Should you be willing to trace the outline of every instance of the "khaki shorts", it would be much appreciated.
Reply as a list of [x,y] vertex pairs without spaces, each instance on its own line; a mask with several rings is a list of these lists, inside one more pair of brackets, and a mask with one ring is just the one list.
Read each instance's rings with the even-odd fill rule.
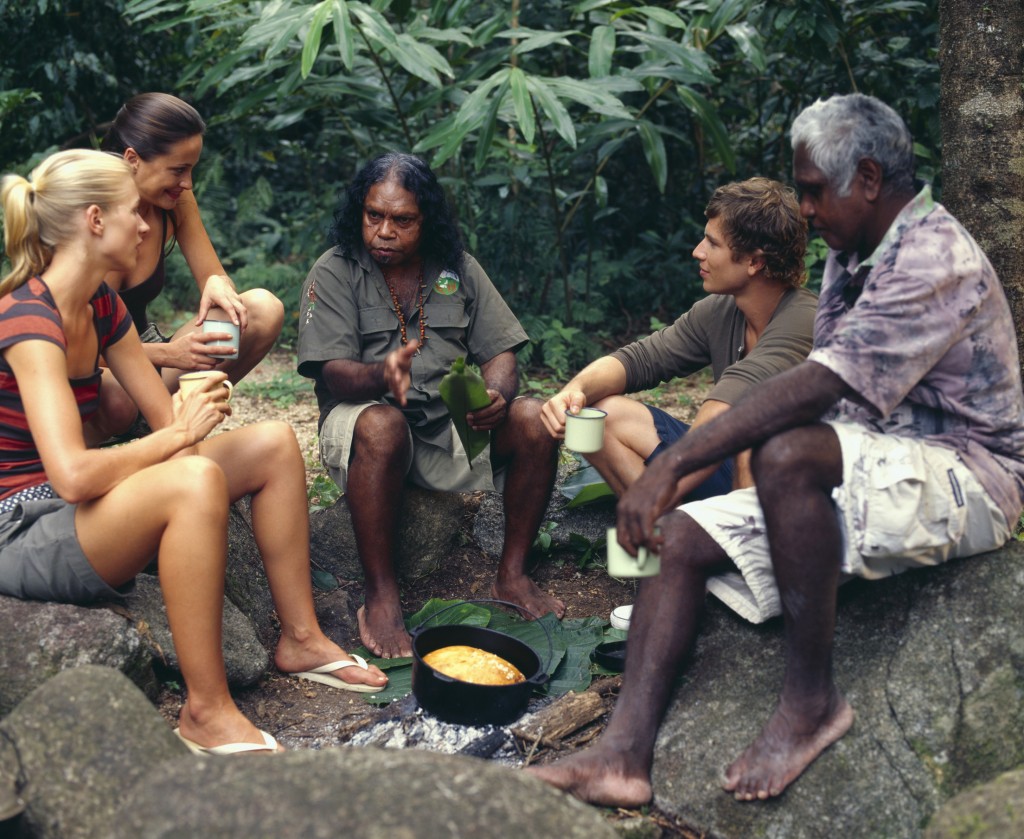
[[[471,467],[460,440],[452,425],[451,434],[453,450],[449,451],[420,440],[409,429],[410,458],[405,467],[407,479],[418,486],[433,490],[463,492],[481,490],[502,491],[504,483],[503,469],[492,473],[489,447],[476,457]],[[347,485],[347,470],[351,457],[355,425],[360,414],[372,405],[387,404],[377,401],[355,403],[341,403],[331,410],[324,422],[319,434],[319,451],[321,461],[336,484],[345,492]]]
[[[954,451],[913,439],[876,433],[848,423],[831,423],[842,448],[843,483],[832,491],[843,539],[842,580],[858,577],[877,579],[918,567],[937,565],[951,559],[985,552],[1003,545],[1011,534],[1004,515]],[[763,514],[754,487],[681,506],[724,550],[740,571],[715,577],[708,581],[708,591],[750,622],[760,623],[781,613],[781,603],[773,572]]]

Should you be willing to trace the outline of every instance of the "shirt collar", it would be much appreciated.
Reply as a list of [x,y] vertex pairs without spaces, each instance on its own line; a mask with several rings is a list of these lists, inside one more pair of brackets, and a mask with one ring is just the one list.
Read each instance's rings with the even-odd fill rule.
[[855,251],[837,254],[837,258],[850,274],[855,274],[863,268],[873,267],[881,258],[886,251],[901,239],[905,228],[923,218],[934,209],[935,204],[930,185],[925,184],[913,199],[904,206],[893,221],[880,242],[866,259],[858,263]]

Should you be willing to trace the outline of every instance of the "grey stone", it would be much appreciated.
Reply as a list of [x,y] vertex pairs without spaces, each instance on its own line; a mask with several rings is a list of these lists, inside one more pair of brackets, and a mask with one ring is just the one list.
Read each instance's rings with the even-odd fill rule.
[[924,833],[925,839],[1018,839],[1024,835],[1024,769],[1019,769],[1004,774],[992,781],[961,793],[943,805],[932,819]]
[[107,834],[115,839],[200,836],[235,837],[293,837],[335,839],[340,835],[372,839],[479,839],[521,839],[526,836],[590,839],[612,839],[617,835],[600,813],[519,771],[471,758],[418,751],[336,747],[318,751],[292,752],[270,758],[165,763],[128,793]]
[[739,803],[719,788],[719,773],[756,737],[775,704],[784,665],[781,620],[753,627],[711,601],[693,659],[686,667],[658,739],[653,776],[656,805],[715,837],[916,837],[941,803],[960,791],[1024,763],[1024,653],[1024,545],[1015,542],[997,552],[877,582],[853,581],[841,590],[834,660],[837,682],[858,716],[850,732],[820,757],[780,798],[767,802]]
[[88,664],[104,665],[121,671],[151,696],[155,696],[157,687],[151,664],[151,657],[131,622],[124,616],[101,606],[90,607],[22,600],[0,595],[0,694],[0,718],[8,713],[32,691],[63,670]]
[[255,626],[258,639],[265,648],[272,649],[278,634],[279,626],[261,555],[258,549],[251,524],[251,513],[248,496],[231,506],[228,524],[228,557],[225,584],[225,595]]
[[[607,529],[615,524],[615,497],[602,499],[570,509],[569,499],[561,493],[560,486],[581,466],[575,461],[559,466],[554,489],[542,522],[554,524],[546,530],[551,537],[551,551],[571,550],[573,533],[594,545],[605,539]],[[487,493],[484,497],[473,523],[473,540],[488,556],[497,559],[502,552],[504,535],[503,497],[497,493]]]
[[87,665],[62,672],[32,693],[0,722],[0,738],[10,743],[18,755],[19,793],[26,806],[22,818],[35,839],[72,839],[110,835],[126,790],[146,779],[160,762],[189,754],[147,698],[121,673],[111,668]]
[[[476,508],[477,500],[474,494],[436,492],[408,486],[403,491],[395,560],[398,577],[406,581],[418,579],[436,570],[460,542],[464,521]],[[363,576],[346,498],[344,496],[329,508],[315,511],[310,515],[311,556],[316,565],[341,579],[358,580]]]
[[[252,622],[229,600],[225,600],[222,624],[222,644],[227,678],[230,685],[242,688],[256,683],[269,669],[270,661],[267,649],[261,645]],[[139,574],[134,591],[129,595],[126,607],[136,619],[136,627],[154,659],[171,669],[180,671],[158,578]]]

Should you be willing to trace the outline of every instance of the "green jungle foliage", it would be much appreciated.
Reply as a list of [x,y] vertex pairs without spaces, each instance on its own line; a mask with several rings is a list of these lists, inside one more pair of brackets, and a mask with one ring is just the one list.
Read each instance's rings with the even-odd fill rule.
[[[386,149],[425,155],[445,183],[469,245],[532,334],[527,362],[565,375],[616,342],[645,333],[653,317],[667,324],[703,293],[691,250],[701,237],[704,205],[716,185],[759,174],[787,180],[791,160],[786,130],[798,111],[817,97],[857,90],[882,97],[906,117],[919,144],[920,174],[936,182],[939,157],[937,4],[918,0],[679,0],[646,4],[624,0],[370,0],[0,0],[0,162],[5,170],[25,171],[45,151],[97,142],[121,101],[144,90],[167,90],[193,102],[210,125],[195,187],[211,237],[239,287],[269,287],[287,303],[285,343],[294,340],[299,288],[309,266],[328,247],[327,232],[342,188],[360,165]],[[183,262],[172,264],[168,311],[195,307],[196,289]],[[815,246],[809,264],[819,262],[824,250]]]

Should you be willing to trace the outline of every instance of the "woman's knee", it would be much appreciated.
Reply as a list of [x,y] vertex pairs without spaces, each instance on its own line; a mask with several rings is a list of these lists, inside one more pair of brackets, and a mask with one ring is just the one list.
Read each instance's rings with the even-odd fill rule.
[[227,478],[222,468],[212,459],[197,454],[176,459],[173,463],[174,468],[161,477],[171,499],[187,511],[223,511],[225,515],[230,502]]
[[256,336],[264,338],[269,337],[271,341],[276,340],[281,331],[284,320],[284,306],[281,300],[265,289],[254,289],[241,293],[242,300],[246,307],[249,319],[249,328],[254,330]]

